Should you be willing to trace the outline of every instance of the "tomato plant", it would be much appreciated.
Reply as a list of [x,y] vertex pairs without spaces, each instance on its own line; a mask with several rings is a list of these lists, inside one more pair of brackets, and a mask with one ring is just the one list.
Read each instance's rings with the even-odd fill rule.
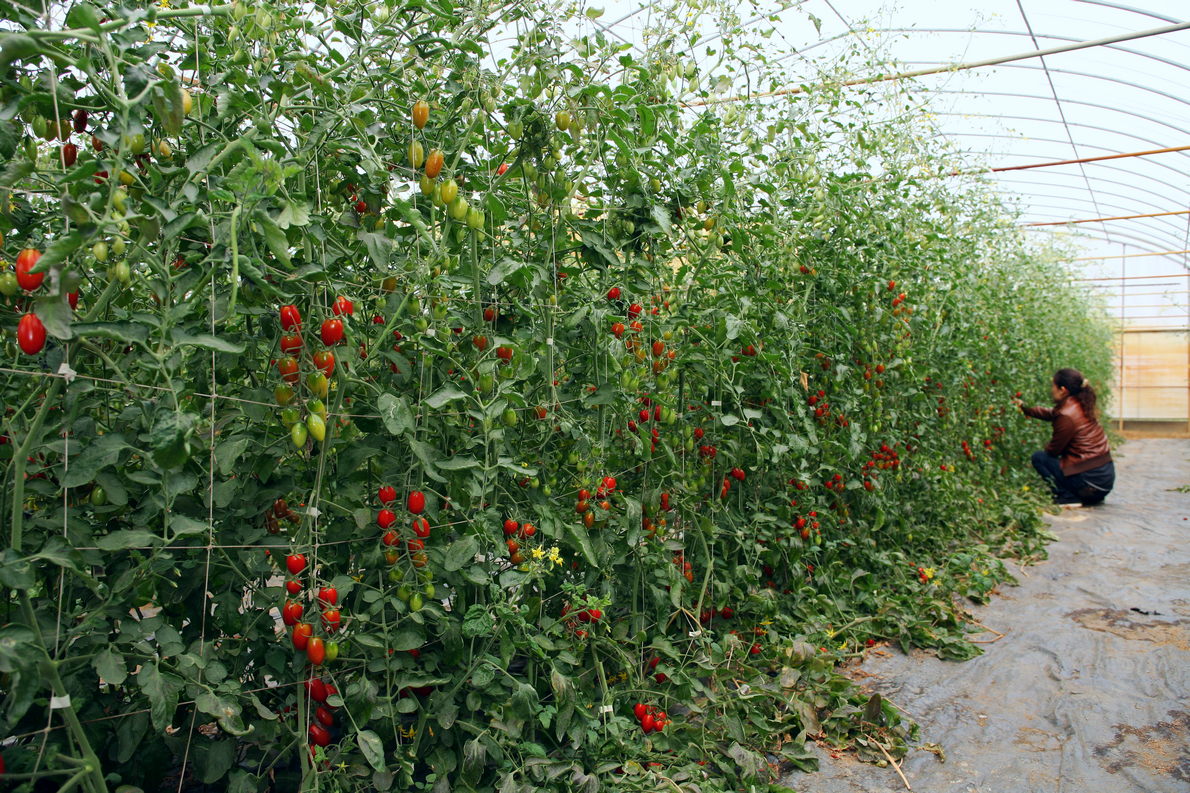
[[[1044,431],[1019,419],[1010,398],[1025,392],[1041,402],[1052,369],[1075,364],[1099,385],[1108,377],[1109,335],[1051,252],[1006,232],[1006,210],[980,185],[937,178],[958,168],[919,117],[880,115],[906,88],[847,90],[836,77],[864,64],[840,63],[816,91],[782,102],[720,101],[743,65],[785,85],[779,62],[725,50],[723,72],[704,73],[683,44],[687,7],[658,7],[659,36],[631,55],[602,33],[569,35],[585,18],[559,7],[397,4],[363,10],[346,5],[72,6],[53,24],[17,5],[4,39],[2,257],[0,326],[13,341],[1,380],[0,508],[8,528],[0,575],[11,605],[0,648],[7,762],[12,773],[75,774],[88,791],[128,784],[154,790],[182,764],[202,783],[232,790],[654,790],[692,779],[707,793],[768,785],[767,753],[810,770],[807,733],[849,742],[865,699],[833,666],[877,637],[970,658],[960,597],[982,598],[1008,576],[998,556],[1045,552],[1026,455]],[[889,750],[902,756],[907,729],[888,705]],[[70,132],[93,138],[67,157]]]

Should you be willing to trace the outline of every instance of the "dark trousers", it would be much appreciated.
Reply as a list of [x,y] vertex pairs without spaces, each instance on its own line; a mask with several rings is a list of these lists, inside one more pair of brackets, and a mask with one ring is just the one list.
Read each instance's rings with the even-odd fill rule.
[[1059,458],[1052,457],[1044,451],[1037,451],[1032,456],[1032,465],[1047,483],[1058,500],[1078,500],[1085,504],[1096,504],[1102,502],[1114,486],[1114,464],[1110,461],[1103,466],[1071,476],[1063,475]]

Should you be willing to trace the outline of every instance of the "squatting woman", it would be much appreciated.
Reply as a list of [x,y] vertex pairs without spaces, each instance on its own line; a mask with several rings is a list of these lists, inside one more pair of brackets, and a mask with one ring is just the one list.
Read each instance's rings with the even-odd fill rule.
[[1055,374],[1052,383],[1053,408],[1018,406],[1026,416],[1053,423],[1052,437],[1045,447],[1032,455],[1032,464],[1052,490],[1055,503],[1093,505],[1103,501],[1114,485],[1115,474],[1108,441],[1098,420],[1095,392],[1080,372],[1066,367]]

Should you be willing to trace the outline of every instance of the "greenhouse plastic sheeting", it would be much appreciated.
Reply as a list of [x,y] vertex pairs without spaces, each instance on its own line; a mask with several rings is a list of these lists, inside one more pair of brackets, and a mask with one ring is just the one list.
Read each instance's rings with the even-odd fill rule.
[[[920,743],[911,747],[902,769],[914,791],[961,791],[975,793],[1099,793],[1190,791],[1190,531],[1190,495],[1172,489],[1190,482],[1186,441],[1146,440],[1127,443],[1116,455],[1117,485],[1104,507],[1069,510],[1051,520],[1060,541],[1050,546],[1050,559],[1018,574],[1020,586],[1003,589],[987,606],[975,609],[975,620],[1005,635],[983,634],[985,654],[969,662],[940,661],[930,653],[915,651],[907,656],[890,647],[871,653],[854,677],[905,710],[920,726]],[[794,774],[784,782],[796,790],[846,793],[906,790],[894,769],[858,763],[850,752],[833,759],[826,746],[817,748],[823,772],[816,775]],[[947,759],[942,763],[924,744],[938,744]]]

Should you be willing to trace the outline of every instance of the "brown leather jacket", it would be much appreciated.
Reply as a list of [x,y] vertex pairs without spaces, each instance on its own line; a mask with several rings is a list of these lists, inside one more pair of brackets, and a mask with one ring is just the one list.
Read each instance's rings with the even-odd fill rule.
[[1104,431],[1098,422],[1090,419],[1085,415],[1080,404],[1068,395],[1053,408],[1035,407],[1020,407],[1026,416],[1054,423],[1052,436],[1044,451],[1054,457],[1060,457],[1062,471],[1065,476],[1072,476],[1101,466],[1111,461],[1110,447]]

